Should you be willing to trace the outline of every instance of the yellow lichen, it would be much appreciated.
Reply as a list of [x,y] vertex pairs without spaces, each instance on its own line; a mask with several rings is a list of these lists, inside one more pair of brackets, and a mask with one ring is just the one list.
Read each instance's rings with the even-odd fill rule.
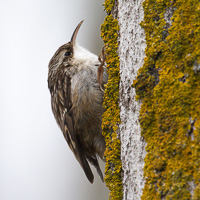
[[[144,200],[156,199],[177,200],[187,200],[192,199],[190,184],[192,181],[195,186],[193,199],[200,199],[199,184],[200,186],[200,68],[200,4],[199,0],[189,0],[185,1],[179,0],[145,0],[143,4],[145,15],[144,20],[141,24],[145,30],[147,44],[145,61],[143,66],[139,71],[137,78],[133,85],[136,89],[137,99],[142,99],[142,104],[140,112],[140,121],[143,135],[147,143],[146,149],[147,153],[145,160],[144,175],[146,180],[142,198]],[[170,8],[173,12],[171,27],[166,28],[166,22],[164,18],[165,12]]]
[[109,200],[122,200],[122,184],[121,175],[122,169],[120,157],[120,141],[117,136],[117,132],[120,121],[118,101],[119,95],[119,83],[120,79],[119,74],[119,58],[117,54],[118,42],[117,44],[118,35],[117,33],[119,28],[118,25],[118,21],[110,14],[109,14],[114,4],[114,0],[106,0],[104,4],[108,14],[105,19],[101,27],[101,36],[106,46],[106,51],[107,55],[106,59],[108,76],[109,74],[108,82],[105,87],[104,101],[104,105],[105,111],[103,115],[102,124],[102,128],[106,143],[106,150],[104,155],[106,160],[105,173],[105,180],[106,184],[110,191]]

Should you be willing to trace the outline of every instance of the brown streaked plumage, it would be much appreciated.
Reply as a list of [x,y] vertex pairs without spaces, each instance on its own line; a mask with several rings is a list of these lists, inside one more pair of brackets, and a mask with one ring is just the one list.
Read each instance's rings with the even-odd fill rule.
[[[81,21],[74,31],[70,42],[61,46],[56,52],[50,61],[49,66],[48,81],[48,85],[51,95],[51,99],[52,109],[56,120],[63,133],[64,136],[70,148],[83,169],[89,181],[93,184],[94,178],[89,163],[95,166],[99,175],[103,182],[103,176],[98,161],[98,156],[103,159],[105,148],[105,143],[104,138],[102,135],[101,124],[103,109],[102,105],[103,101],[103,94],[102,85],[107,82],[107,73],[102,69],[105,59],[103,59],[103,64],[99,62],[98,57],[80,46],[76,42],[76,37],[79,29],[83,21]],[[98,68],[100,65],[101,69],[98,74]]]

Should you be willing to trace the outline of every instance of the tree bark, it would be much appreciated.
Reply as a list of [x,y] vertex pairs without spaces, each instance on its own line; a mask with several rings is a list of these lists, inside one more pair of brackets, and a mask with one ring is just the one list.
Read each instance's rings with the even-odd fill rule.
[[119,25],[119,35],[118,40],[119,42],[118,53],[120,60],[120,81],[119,98],[120,116],[121,122],[119,126],[119,132],[121,143],[121,157],[123,173],[123,200],[139,200],[142,194],[142,190],[144,186],[143,169],[144,165],[145,149],[145,143],[143,138],[141,135],[141,130],[139,120],[139,112],[141,103],[135,100],[135,90],[132,86],[133,80],[136,79],[138,69],[142,66],[144,61],[146,44],[145,39],[145,31],[141,28],[140,23],[144,18],[144,14],[142,4],[143,0],[136,0],[134,1],[130,0],[128,1],[118,1],[117,9],[115,10],[118,12],[117,17]]
[[[107,95],[114,96],[118,95],[118,104],[120,121],[114,117],[116,113],[109,115],[109,124],[104,116],[104,124],[108,124],[106,128],[109,139],[112,138],[112,132],[117,133],[121,143],[121,149],[120,156],[115,155],[116,160],[113,163],[108,156],[107,169],[106,174],[107,185],[112,186],[110,199],[139,200],[156,199],[163,200],[167,199],[196,200],[200,199],[200,123],[200,52],[199,48],[200,44],[200,2],[197,0],[190,0],[186,1],[178,0],[174,1],[168,0],[163,1],[141,0],[121,0],[115,1],[105,0],[105,7],[108,13],[109,27],[107,22],[104,27],[104,41],[109,49],[116,46],[116,42],[110,40],[115,33],[109,34],[113,30],[118,30],[118,35],[117,39],[118,47],[116,51],[119,57],[119,74],[120,78],[119,82],[113,80],[117,80],[118,73],[112,74],[113,81],[109,82],[112,86],[119,84],[119,93],[113,91],[108,88],[105,98],[107,102],[111,102]],[[108,73],[110,66],[118,71],[118,60],[116,63],[112,58],[113,52],[109,50],[108,68]],[[119,172],[121,172],[122,185],[113,185],[113,179],[119,182]],[[114,149],[108,143],[106,156]],[[120,191],[119,187],[122,187],[123,195],[119,195],[115,196],[115,191]],[[121,164],[116,159],[121,159],[122,170],[116,167]],[[118,27],[111,25],[118,20]],[[109,127],[118,125],[118,130]],[[115,120],[114,124],[112,120],[113,116]]]

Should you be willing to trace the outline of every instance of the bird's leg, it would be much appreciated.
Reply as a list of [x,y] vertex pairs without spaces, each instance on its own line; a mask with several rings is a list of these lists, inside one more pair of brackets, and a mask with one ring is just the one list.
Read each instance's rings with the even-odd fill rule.
[[98,72],[97,79],[101,90],[104,92],[103,85],[103,79],[104,67],[103,67],[105,63],[106,59],[106,55],[105,51],[106,47],[105,45],[102,49],[102,51],[98,58],[98,59],[100,62],[100,64],[98,68]]

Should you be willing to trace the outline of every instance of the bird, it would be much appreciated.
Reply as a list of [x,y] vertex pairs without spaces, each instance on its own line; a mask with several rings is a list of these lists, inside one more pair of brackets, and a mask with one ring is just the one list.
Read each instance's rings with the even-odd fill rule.
[[51,59],[48,66],[48,86],[51,97],[51,105],[53,113],[57,123],[61,130],[70,148],[83,170],[90,183],[94,183],[94,176],[90,166],[90,164],[95,167],[102,181],[104,182],[102,172],[99,165],[98,159],[100,158],[104,161],[104,154],[106,146],[105,140],[102,134],[102,129],[101,125],[102,121],[102,115],[104,111],[103,107],[104,85],[107,83],[108,77],[105,66],[105,53],[103,47],[102,52],[99,57],[78,44],[76,41],[77,34],[83,22],[83,19],[75,29],[69,42],[59,47]]

